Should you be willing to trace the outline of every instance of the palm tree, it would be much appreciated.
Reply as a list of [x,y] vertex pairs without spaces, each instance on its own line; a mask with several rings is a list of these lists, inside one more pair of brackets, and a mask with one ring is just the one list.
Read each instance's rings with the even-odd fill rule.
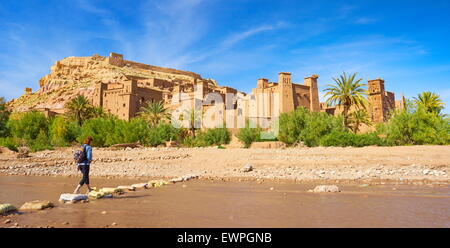
[[194,108],[192,108],[185,111],[186,115],[189,119],[189,129],[191,132],[194,138],[195,138],[196,134],[196,130],[199,126],[201,121],[202,113],[203,115],[202,111]]
[[349,117],[349,124],[351,124],[353,133],[357,133],[359,130],[360,123],[361,124],[365,124],[369,126],[372,124],[368,114],[366,110],[364,109],[359,109],[357,110],[352,112]]
[[357,73],[348,76],[345,72],[337,78],[333,78],[336,84],[335,85],[329,84],[327,88],[323,91],[327,91],[325,97],[329,96],[325,103],[332,105],[339,105],[343,107],[343,118],[344,126],[348,129],[348,113],[351,107],[354,106],[358,109],[362,107],[365,108],[366,104],[367,91],[362,87],[366,85],[361,83],[362,79],[355,80]]
[[416,97],[412,98],[414,99],[414,103],[418,106],[424,107],[424,108],[427,112],[439,114],[442,109],[444,108],[444,104],[437,94],[430,92],[425,92],[419,93],[417,99]]
[[92,113],[93,106],[91,105],[89,101],[86,97],[82,95],[78,95],[78,96],[65,104],[65,108],[69,110],[68,114],[72,116],[78,123],[81,126],[85,120],[89,118]]
[[147,121],[150,127],[156,127],[160,122],[164,120],[169,119],[169,113],[167,112],[167,108],[165,108],[163,103],[164,102],[161,101],[157,102],[150,102],[147,106],[141,107],[141,110],[138,115],[146,121]]
[[92,108],[90,110],[89,117],[91,118],[95,118],[108,117],[108,114],[104,112],[103,108],[99,106],[92,106]]

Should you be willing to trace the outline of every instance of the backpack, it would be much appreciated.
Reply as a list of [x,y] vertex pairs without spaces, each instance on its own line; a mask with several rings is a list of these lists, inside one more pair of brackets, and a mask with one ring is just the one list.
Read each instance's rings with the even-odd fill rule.
[[80,149],[76,150],[75,149],[74,156],[74,160],[76,164],[78,164],[84,162],[86,158],[86,150],[85,152],[86,146],[82,146]]

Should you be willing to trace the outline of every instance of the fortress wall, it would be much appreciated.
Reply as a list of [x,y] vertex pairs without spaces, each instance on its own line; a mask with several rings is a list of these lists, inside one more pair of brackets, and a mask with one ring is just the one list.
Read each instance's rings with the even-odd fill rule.
[[294,102],[294,108],[299,108],[297,107],[303,106],[307,108],[308,109],[310,109],[310,90],[308,86],[295,84],[293,86],[294,94],[293,98]]
[[188,76],[197,79],[201,79],[200,75],[193,72],[185,71],[169,68],[162,67],[150,65],[145,64],[126,60],[124,60],[123,63],[125,65],[129,64],[132,67],[147,70],[151,70],[165,73],[181,75]]

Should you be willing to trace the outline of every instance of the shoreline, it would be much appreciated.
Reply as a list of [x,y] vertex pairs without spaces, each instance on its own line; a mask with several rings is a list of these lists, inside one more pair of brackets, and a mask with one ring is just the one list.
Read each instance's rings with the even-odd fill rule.
[[[372,147],[357,148],[349,147],[328,147],[269,149],[249,149],[237,148],[219,149],[215,147],[197,148],[131,148],[116,150],[109,148],[94,148],[94,160],[91,166],[91,178],[144,179],[154,178],[159,179],[168,179],[188,174],[197,174],[202,180],[233,181],[278,181],[310,183],[322,182],[339,183],[369,183],[378,184],[384,182],[406,184],[450,184],[450,146],[414,146]],[[6,152],[0,153],[0,175],[49,176],[79,177],[80,175],[72,161],[74,147],[67,147],[33,153],[27,158],[16,158],[15,152]],[[244,172],[243,167],[247,165],[252,165],[252,171]]]

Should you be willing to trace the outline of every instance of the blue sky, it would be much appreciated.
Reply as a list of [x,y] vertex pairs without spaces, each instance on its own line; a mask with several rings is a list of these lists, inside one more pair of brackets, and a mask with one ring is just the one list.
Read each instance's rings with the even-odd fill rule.
[[325,0],[321,1],[179,0],[155,1],[125,0],[118,1],[110,0],[24,0],[20,1],[0,0],[0,95],[10,99],[21,95],[24,87],[38,88],[38,80],[50,71],[50,67],[56,61],[69,56],[89,56],[95,54],[107,56],[111,51],[124,54],[126,59],[156,65],[192,71],[200,74],[205,78],[214,78],[222,85],[231,86],[248,93],[256,84],[256,79],[263,77],[275,81],[279,71],[291,71],[294,82],[303,82],[304,77],[314,74],[319,74],[319,88],[322,89],[343,71],[357,72],[365,81],[379,77],[384,78],[387,90],[392,91],[399,97],[401,93],[410,98],[423,91],[431,91],[439,94],[447,106],[444,112],[449,114],[450,98],[450,0],[418,1],[384,1],[380,0],[338,1]]

